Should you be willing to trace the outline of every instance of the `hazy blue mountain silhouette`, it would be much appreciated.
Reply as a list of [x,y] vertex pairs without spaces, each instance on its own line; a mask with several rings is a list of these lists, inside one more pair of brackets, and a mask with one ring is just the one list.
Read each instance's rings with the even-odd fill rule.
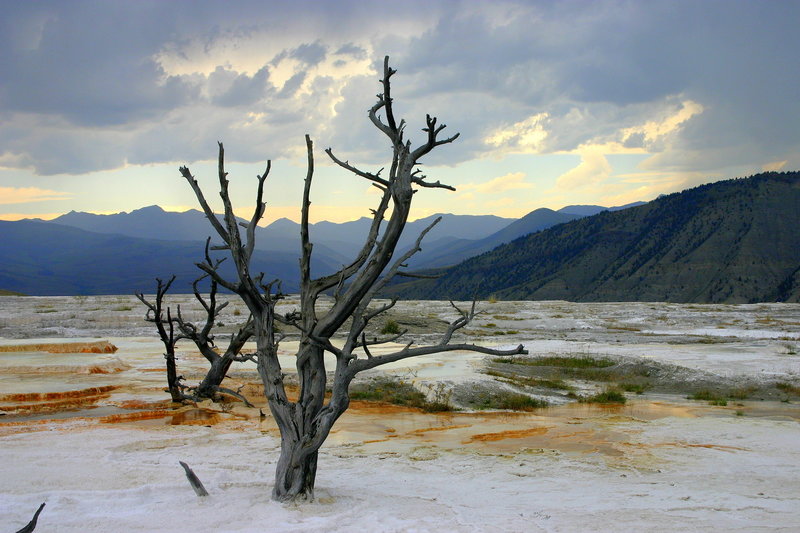
[[[110,294],[129,294],[135,291],[153,292],[155,277],[165,279],[174,274],[178,277],[173,288],[173,292],[191,292],[191,282],[202,274],[195,264],[203,258],[204,241],[175,241],[137,238],[118,234],[96,233],[68,226],[44,222],[28,221],[6,222],[0,220],[0,287],[31,295]],[[295,253],[255,250],[253,260],[253,270],[265,272],[265,280],[282,279],[284,291],[298,291],[298,261]],[[332,272],[338,265],[316,257],[312,265],[321,272]],[[233,271],[225,261],[220,269],[225,275],[233,276]]]
[[[105,294],[152,290],[154,277],[167,278],[174,273],[179,277],[174,290],[186,292],[201,272],[194,266],[202,257],[204,241],[211,233],[211,228],[202,212],[195,210],[178,213],[165,211],[156,205],[125,213],[105,215],[70,212],[50,222],[34,221],[3,222],[0,244],[0,288],[31,294]],[[434,215],[408,223],[397,250],[402,251],[413,244],[420,232],[439,216],[443,217],[423,244],[424,254],[415,255],[413,266],[435,267],[454,263],[520,237],[569,220],[579,216],[539,208],[518,220],[494,216]],[[284,291],[297,291],[298,280],[299,224],[287,219],[280,219],[258,230],[254,267],[271,279],[282,279]],[[311,225],[310,232],[314,247],[312,270],[314,275],[330,273],[351,260],[360,248],[368,231],[371,219],[363,218],[345,223],[321,222]]]
[[[52,223],[70,226],[97,233],[111,233],[146,239],[160,239],[181,241],[192,240],[204,240],[211,235],[213,243],[216,237],[202,212],[195,210],[180,212],[168,212],[157,206],[150,206],[126,213],[99,215],[74,211],[53,219]],[[353,221],[338,223],[323,221],[310,225],[309,231],[314,247],[314,253],[334,262],[345,263],[359,251],[369,230],[371,219],[364,217]],[[442,214],[443,219],[428,236],[433,239],[480,239],[506,226],[515,220],[491,215],[481,216]],[[281,218],[257,230],[257,249],[299,253],[299,224],[288,219]],[[408,223],[399,245],[399,250],[411,246],[419,233],[439,215],[433,215]]]
[[538,231],[578,218],[578,215],[565,214],[544,208],[540,208],[529,213],[523,217],[510,223],[501,229],[482,239],[446,239],[434,241],[423,245],[423,253],[419,253],[409,261],[409,268],[431,268],[454,265],[470,257],[480,254],[519,237]]

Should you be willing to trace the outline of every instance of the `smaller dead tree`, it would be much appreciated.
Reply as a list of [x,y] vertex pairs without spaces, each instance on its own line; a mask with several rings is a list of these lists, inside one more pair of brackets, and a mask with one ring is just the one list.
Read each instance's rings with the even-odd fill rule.
[[182,403],[187,399],[183,394],[181,382],[183,376],[178,376],[175,360],[175,346],[182,336],[175,334],[175,321],[172,317],[170,307],[164,309],[163,304],[164,296],[175,279],[174,275],[166,282],[157,277],[157,289],[155,303],[148,302],[142,293],[136,293],[137,298],[149,308],[144,319],[155,324],[161,340],[165,348],[164,356],[166,363],[168,391],[173,402]]
[[[232,396],[251,406],[247,399],[237,391],[221,386],[232,363],[245,361],[250,359],[241,355],[242,347],[254,334],[252,316],[232,335],[224,353],[219,355],[214,342],[213,328],[221,311],[227,306],[229,302],[217,302],[218,286],[215,280],[211,280],[208,300],[200,293],[199,284],[208,276],[204,275],[193,282],[193,293],[205,312],[205,320],[201,326],[184,319],[179,305],[176,313],[173,317],[170,307],[164,307],[164,298],[175,278],[174,275],[167,283],[157,278],[157,289],[155,303],[148,301],[142,293],[136,293],[137,298],[148,308],[145,319],[155,324],[164,347],[167,372],[168,390],[174,402],[196,401],[204,399],[220,400],[221,395]],[[189,387],[182,383],[184,377],[178,376],[175,360],[175,345],[182,340],[191,340],[209,363],[209,370],[197,386]],[[206,258],[210,261],[207,241]]]

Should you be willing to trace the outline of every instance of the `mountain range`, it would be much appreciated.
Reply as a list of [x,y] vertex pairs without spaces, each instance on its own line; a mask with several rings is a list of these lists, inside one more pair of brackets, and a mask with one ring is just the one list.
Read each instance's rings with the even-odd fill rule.
[[800,172],[769,172],[742,179],[726,180],[663,196],[644,205],[619,211],[605,211],[527,235],[439,272],[440,278],[399,284],[390,288],[391,294],[405,298],[458,299],[485,298],[586,301],[650,301],[735,303],[769,301],[800,301]]
[[[167,278],[173,274],[177,276],[173,291],[191,292],[191,282],[201,274],[194,264],[201,259],[205,240],[212,230],[202,211],[192,210],[180,213],[165,211],[156,205],[126,213],[99,215],[72,211],[51,221],[31,220],[0,223],[0,288],[32,295],[89,294],[118,294],[153,290],[155,277]],[[398,248],[400,252],[411,246],[421,231],[438,216],[442,217],[423,246],[425,253],[415,256],[413,266],[419,268],[453,264],[533,231],[537,231],[579,216],[540,208],[518,220],[494,216],[434,215],[408,223]],[[257,246],[253,261],[254,271],[265,271],[265,279],[281,279],[284,292],[298,291],[299,224],[287,219],[280,219],[257,231]],[[331,273],[349,261],[359,251],[370,224],[370,219],[362,218],[354,221],[342,223],[321,222],[311,225],[310,232],[314,247],[312,267],[314,275]],[[594,213],[608,208],[599,206],[580,206]]]
[[[609,209],[599,206],[568,206],[559,210],[538,209],[517,220],[491,216],[445,215],[408,266],[424,273],[439,273],[440,278],[400,282],[386,288],[386,295],[417,299],[465,299],[494,296],[500,299],[560,299],[574,301],[640,301],[717,302],[800,301],[800,172],[769,173],[717,182],[661,197],[648,203]],[[170,213],[153,206],[127,213],[100,215],[72,212],[51,221],[0,222],[0,289],[35,295],[152,292],[155,277],[179,276],[174,291],[187,293],[200,273],[194,265],[202,256],[203,242],[211,229],[201,212]],[[266,279],[280,278],[287,293],[298,289],[299,224],[282,218],[259,230],[253,270],[265,272]],[[365,218],[340,224],[320,222],[309,228],[315,245],[312,266],[315,275],[333,272],[352,257],[360,245],[371,221]],[[408,223],[398,253],[412,244],[421,230],[432,222],[433,216]]]

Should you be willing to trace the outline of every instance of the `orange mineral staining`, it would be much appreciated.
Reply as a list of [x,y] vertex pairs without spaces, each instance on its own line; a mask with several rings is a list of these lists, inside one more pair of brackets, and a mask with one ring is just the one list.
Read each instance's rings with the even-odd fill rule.
[[456,429],[460,429],[472,427],[472,424],[464,424],[460,425],[450,425],[444,426],[423,428],[414,430],[407,433],[410,435],[420,435],[424,434],[428,432],[441,431],[447,431]]
[[119,387],[111,385],[107,386],[93,387],[85,389],[57,392],[35,393],[24,393],[0,395],[0,401],[9,402],[25,402],[46,401],[70,398],[83,398],[104,395],[118,388]]
[[546,434],[550,428],[546,426],[544,427],[538,427],[521,430],[508,430],[499,432],[478,434],[474,435],[463,443],[480,442],[490,442],[511,439],[518,439]]
[[115,346],[107,341],[91,341],[89,342],[46,343],[29,344],[9,345],[0,346],[0,352],[36,352],[59,353],[84,353],[113,354],[119,349]]
[[117,414],[105,416],[98,419],[100,423],[119,423],[144,420],[163,418],[170,416],[171,412],[167,410],[151,410],[149,411],[140,411],[129,413]]
[[17,413],[26,413],[65,410],[93,405],[102,399],[108,398],[111,392],[119,387],[113,386],[104,386],[70,391],[39,393],[26,393],[8,394],[0,396],[0,402],[10,402],[0,405],[0,410]]

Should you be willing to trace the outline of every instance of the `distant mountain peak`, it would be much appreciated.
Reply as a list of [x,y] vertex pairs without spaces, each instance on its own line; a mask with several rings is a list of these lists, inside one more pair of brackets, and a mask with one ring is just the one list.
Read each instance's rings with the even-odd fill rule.
[[150,213],[163,213],[168,212],[158,205],[154,205],[144,207],[130,211],[129,215],[130,214],[139,213],[143,214]]

